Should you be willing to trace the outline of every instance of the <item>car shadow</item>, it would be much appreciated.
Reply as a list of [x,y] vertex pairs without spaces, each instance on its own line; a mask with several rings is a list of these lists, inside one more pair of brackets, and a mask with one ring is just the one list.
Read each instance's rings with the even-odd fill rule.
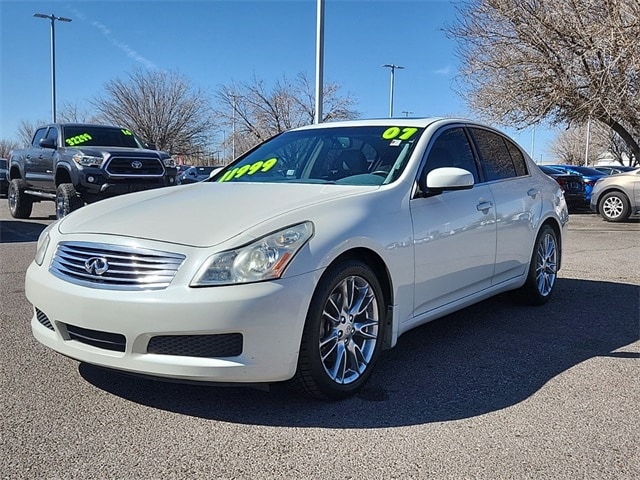
[[0,220],[0,243],[13,243],[36,242],[41,232],[49,225],[35,222],[12,220]]
[[635,285],[559,278],[552,300],[545,306],[534,308],[515,304],[506,293],[420,327],[401,337],[396,348],[384,352],[373,376],[358,395],[339,402],[322,402],[289,393],[284,387],[277,386],[268,391],[247,388],[176,384],[125,375],[86,364],[79,364],[79,372],[84,379],[99,388],[132,402],[180,414],[233,423],[284,426],[338,428],[375,428],[404,426],[468,418],[512,406],[527,399],[553,378],[582,362],[601,355],[621,359],[640,358],[639,354],[627,346],[640,338],[638,324],[640,288]]

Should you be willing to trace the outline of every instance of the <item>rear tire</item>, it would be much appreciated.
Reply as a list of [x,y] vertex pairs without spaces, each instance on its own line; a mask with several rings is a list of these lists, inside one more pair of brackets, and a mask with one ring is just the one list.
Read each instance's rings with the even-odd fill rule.
[[615,191],[606,194],[601,198],[598,207],[599,212],[604,219],[609,222],[620,222],[625,221],[629,218],[631,211],[629,201],[623,193]]
[[7,194],[8,200],[8,205],[11,216],[15,218],[24,219],[29,218],[32,212],[33,206],[33,198],[23,191],[28,187],[25,181],[21,179],[14,179],[10,181]]
[[83,201],[78,195],[73,185],[69,183],[64,183],[57,186],[56,197],[56,218],[61,219],[73,211],[83,206]]
[[384,336],[385,314],[386,310],[384,297],[380,283],[372,269],[364,263],[356,260],[348,260],[330,268],[321,279],[314,293],[307,316],[302,338],[296,375],[288,383],[289,387],[312,397],[327,400],[340,400],[358,392],[369,378],[380,355]]
[[560,262],[560,252],[556,233],[552,227],[548,225],[544,225],[539,232],[535,242],[526,282],[517,292],[521,300],[525,303],[532,305],[542,305],[548,302],[553,290],[557,276],[558,266]]

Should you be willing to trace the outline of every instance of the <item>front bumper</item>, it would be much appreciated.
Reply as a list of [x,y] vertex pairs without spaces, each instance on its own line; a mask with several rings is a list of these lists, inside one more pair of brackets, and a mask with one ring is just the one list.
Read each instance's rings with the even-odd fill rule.
[[153,177],[125,177],[119,178],[106,176],[101,170],[92,171],[86,168],[79,180],[78,190],[82,193],[83,199],[89,203],[102,199],[135,192],[170,186],[177,185],[177,180],[175,176],[169,175]]
[[[31,324],[33,334],[40,343],[62,354],[83,362],[132,373],[187,381],[265,383],[290,379],[295,373],[303,328],[311,295],[317,279],[317,272],[282,280],[242,285],[206,288],[190,288],[184,285],[170,286],[163,290],[130,292],[102,290],[70,284],[50,274],[47,269],[32,263],[26,274],[26,296],[35,308]],[[219,346],[231,337],[233,347],[216,350]],[[217,350],[222,356],[213,356]]]

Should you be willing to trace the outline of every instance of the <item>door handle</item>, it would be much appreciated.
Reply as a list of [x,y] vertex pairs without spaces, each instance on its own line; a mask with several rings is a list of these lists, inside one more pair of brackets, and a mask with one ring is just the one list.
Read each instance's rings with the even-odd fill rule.
[[478,204],[476,208],[477,208],[477,210],[483,212],[481,213],[487,214],[489,209],[493,208],[493,203],[488,201],[483,201]]
[[533,189],[531,189],[527,191],[527,195],[533,198],[534,198],[541,192],[537,189],[531,188]]

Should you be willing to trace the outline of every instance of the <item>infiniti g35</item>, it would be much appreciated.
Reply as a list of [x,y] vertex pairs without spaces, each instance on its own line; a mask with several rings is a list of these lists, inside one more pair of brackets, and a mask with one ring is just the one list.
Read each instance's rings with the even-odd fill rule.
[[[89,205],[50,225],[39,238],[36,256],[26,274],[26,296],[33,306],[32,331],[40,343],[80,361],[126,372],[175,380],[249,384],[285,382],[296,390],[319,398],[338,399],[357,393],[371,375],[382,350],[394,347],[399,337],[411,329],[507,290],[529,304],[542,305],[551,297],[560,265],[564,231],[568,220],[567,206],[559,184],[542,172],[520,147],[497,129],[464,119],[406,118],[327,123],[290,130],[262,143],[205,181],[177,188],[132,193]],[[153,212],[173,220],[163,223]]]

